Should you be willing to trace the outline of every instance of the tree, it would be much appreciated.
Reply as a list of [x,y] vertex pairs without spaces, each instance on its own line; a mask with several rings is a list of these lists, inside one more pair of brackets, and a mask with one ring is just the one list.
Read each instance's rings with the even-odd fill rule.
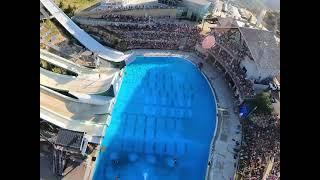
[[59,6],[60,9],[63,9],[64,6],[63,1],[60,1],[58,6]]
[[59,74],[63,74],[63,73],[62,69],[58,67],[54,67],[53,69],[52,67],[52,72],[58,73]]
[[63,9],[63,10],[65,13],[66,14],[70,17],[74,15],[74,12],[76,8],[75,6],[71,7],[70,3],[66,9]]
[[46,49],[46,48],[45,44],[41,43],[40,44],[40,48],[42,49]]
[[48,62],[41,60],[40,61],[40,66],[43,68],[48,70],[50,67],[48,63]]
[[271,96],[270,92],[264,92],[260,94],[259,94],[255,97],[254,102],[255,106],[258,106],[257,111],[261,113],[268,113],[268,114],[272,113],[273,109],[272,103],[271,100]]

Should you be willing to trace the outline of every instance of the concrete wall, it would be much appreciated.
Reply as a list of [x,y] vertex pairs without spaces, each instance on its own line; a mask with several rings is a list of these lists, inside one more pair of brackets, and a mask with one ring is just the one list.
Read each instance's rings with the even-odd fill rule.
[[154,9],[136,10],[124,11],[113,13],[114,14],[130,15],[135,16],[141,17],[142,16],[150,16],[154,17],[163,16],[170,16],[175,18],[177,13],[177,9],[174,9],[171,8],[167,9]]
[[256,65],[255,62],[246,57],[245,60],[241,61],[240,66],[242,69],[244,66],[247,71],[246,73],[247,77],[247,78],[252,79],[257,79],[258,81],[260,74]]
[[[175,18],[177,13],[177,9],[169,8],[167,9],[148,9],[142,10],[144,9],[134,10],[128,10],[124,11],[114,12],[111,14],[116,14],[129,15],[138,17],[145,16],[151,16],[155,17],[162,16],[170,16],[174,18]],[[86,17],[97,18],[101,16],[101,14],[109,14],[105,11],[103,12],[82,12],[76,15],[79,16]]]
[[267,88],[268,90],[269,85],[257,84],[253,84],[253,87],[256,93],[260,93],[266,90]]
[[180,5],[187,8],[188,10],[187,18],[191,18],[191,16],[192,14],[196,16],[196,20],[201,20],[202,18],[208,10],[211,3],[212,2],[198,2],[198,3],[194,1],[183,1]]
[[259,68],[254,61],[250,60],[247,57],[245,60],[241,61],[240,66],[241,68],[246,67],[244,68],[248,71],[246,72],[247,78],[255,80],[261,80],[272,77],[273,75],[269,73],[271,72],[260,70]]

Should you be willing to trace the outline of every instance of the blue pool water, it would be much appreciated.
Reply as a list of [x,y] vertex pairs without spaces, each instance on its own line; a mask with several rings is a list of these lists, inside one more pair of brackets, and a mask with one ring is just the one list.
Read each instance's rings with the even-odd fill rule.
[[205,178],[208,158],[211,140],[214,134],[216,122],[216,110],[215,101],[209,85],[198,69],[191,63],[183,59],[172,57],[137,57],[135,61],[128,65],[125,69],[125,74],[123,80],[112,115],[111,123],[106,131],[106,135],[102,143],[103,149],[100,153],[94,175],[94,179],[99,180],[106,179],[115,180],[117,176],[122,180],[165,180],[200,180]]

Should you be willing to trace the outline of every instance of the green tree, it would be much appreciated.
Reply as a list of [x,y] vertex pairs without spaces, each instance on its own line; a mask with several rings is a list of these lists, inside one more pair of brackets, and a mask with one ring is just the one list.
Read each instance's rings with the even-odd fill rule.
[[257,110],[258,112],[262,113],[266,113],[270,114],[273,110],[273,108],[271,100],[271,96],[270,92],[263,92],[263,93],[256,95],[255,99],[254,100],[254,105],[258,107]]
[[59,6],[60,9],[63,9],[64,7],[63,1],[60,1],[58,6]]
[[50,70],[50,64],[49,66],[48,62],[41,60],[40,61],[40,67],[41,67],[48,70],[49,68]]
[[55,67],[51,69],[51,71],[59,74],[63,74],[63,70],[62,69],[58,67]]
[[76,8],[74,5],[73,7],[69,4],[67,8],[62,10],[64,11],[64,13],[68,15],[70,17],[74,15],[74,12]]

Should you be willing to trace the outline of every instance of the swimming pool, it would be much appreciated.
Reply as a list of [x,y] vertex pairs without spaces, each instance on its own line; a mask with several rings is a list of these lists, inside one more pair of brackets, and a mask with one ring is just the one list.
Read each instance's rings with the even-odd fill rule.
[[97,180],[108,179],[113,179],[137,180],[141,179],[162,180],[164,179],[173,180],[181,179],[186,180],[196,180],[205,179],[208,158],[211,140],[214,134],[216,123],[216,103],[209,85],[204,77],[201,73],[193,64],[186,60],[176,57],[136,57],[135,61],[126,66],[123,80],[112,115],[111,123],[106,131],[106,135],[102,143],[104,150],[100,152],[93,179]]

